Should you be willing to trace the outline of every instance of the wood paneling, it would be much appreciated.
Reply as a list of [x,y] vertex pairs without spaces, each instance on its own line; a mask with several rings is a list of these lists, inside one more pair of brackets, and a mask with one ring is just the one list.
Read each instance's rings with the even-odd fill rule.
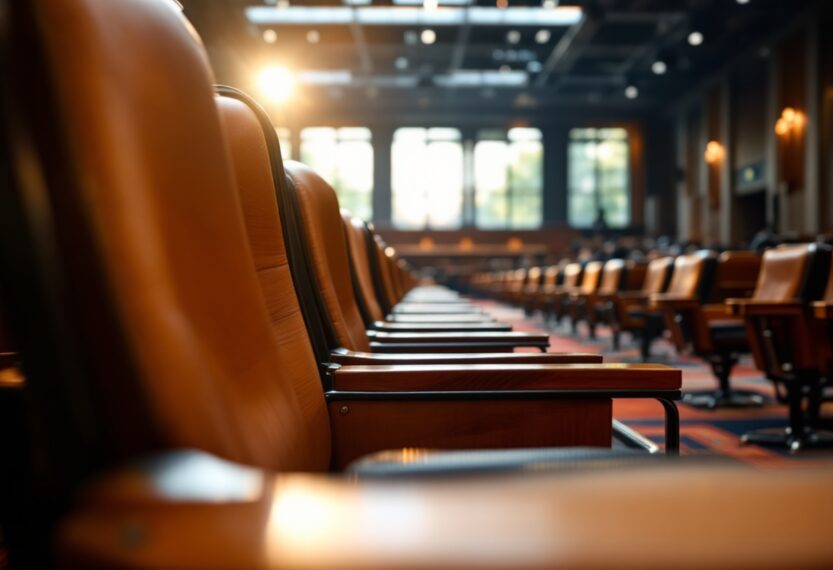
[[484,401],[346,401],[330,402],[329,407],[333,438],[333,466],[341,468],[358,458],[373,452],[406,447],[440,449],[485,449],[576,446],[610,447],[611,443],[612,406],[610,400],[560,400],[556,401],[524,400]]

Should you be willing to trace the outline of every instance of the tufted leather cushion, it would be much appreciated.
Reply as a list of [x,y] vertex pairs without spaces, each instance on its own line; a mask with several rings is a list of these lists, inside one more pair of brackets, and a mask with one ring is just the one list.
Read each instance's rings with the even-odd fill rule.
[[[172,2],[164,0],[39,0],[36,6],[51,78],[63,136],[69,141],[76,176],[53,191],[82,213],[79,224],[58,230],[90,233],[90,245],[83,255],[97,260],[101,275],[74,275],[82,264],[68,255],[65,270],[69,279],[101,282],[107,294],[98,301],[98,310],[113,309],[115,328],[105,333],[122,340],[126,355],[92,354],[91,358],[109,362],[136,377],[142,393],[131,405],[147,407],[148,424],[143,429],[158,436],[157,446],[198,448],[240,462],[281,470],[323,469],[327,464],[326,451],[305,427],[304,414],[292,383],[280,381],[286,365],[277,349],[250,253],[227,148],[213,96],[211,71],[199,39]],[[103,375],[96,378],[100,392],[125,389],[125,383]],[[110,429],[117,430],[123,410],[103,408]],[[72,240],[68,233],[57,238]]]
[[347,242],[336,195],[332,187],[309,168],[298,162],[286,161],[284,166],[288,177],[293,183],[299,202],[303,229],[313,267],[313,272],[339,345],[350,350],[371,351],[364,323],[357,307],[348,263]]

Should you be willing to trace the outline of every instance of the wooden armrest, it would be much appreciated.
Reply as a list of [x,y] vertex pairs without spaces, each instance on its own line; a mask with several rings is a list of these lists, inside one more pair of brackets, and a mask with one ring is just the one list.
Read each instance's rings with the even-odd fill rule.
[[818,319],[826,320],[827,319],[833,319],[833,302],[822,301],[812,302],[812,307],[814,316]]
[[347,366],[332,370],[332,389],[336,391],[372,391],[389,392],[462,391],[469,392],[503,390],[541,390],[596,391],[679,390],[681,386],[681,371],[664,365],[648,364],[584,364],[538,365],[532,364],[500,365],[463,365],[434,366],[416,365],[390,366]]
[[531,364],[560,364],[603,363],[603,355],[587,353],[517,353],[513,352],[501,353],[464,353],[460,354],[450,353],[395,354],[356,352],[343,349],[339,349],[330,353],[332,363],[343,365],[392,365],[415,364]]
[[412,323],[375,321],[372,326],[372,330],[382,332],[428,333],[441,332],[510,332],[512,329],[512,325],[507,323],[491,322],[457,323]]
[[733,304],[737,315],[742,316],[798,316],[804,311],[804,303],[798,300],[793,300],[773,302],[767,301],[757,301],[749,299],[746,302]]
[[448,323],[456,324],[461,323],[473,323],[496,322],[495,319],[485,314],[468,314],[462,315],[458,314],[442,315],[392,314],[386,316],[385,322],[402,323],[421,323],[425,324]]
[[669,309],[675,311],[695,310],[701,308],[701,303],[699,299],[691,297],[674,295],[661,293],[651,295],[649,302],[651,307],[655,309]]
[[620,299],[623,300],[634,301],[647,300],[649,296],[645,293],[641,291],[622,291],[617,294]]
[[423,333],[395,333],[368,331],[368,336],[371,340],[384,343],[466,343],[497,343],[518,342],[522,344],[532,342],[545,342],[549,345],[549,335],[542,333],[510,332],[475,332],[465,333],[445,332]]
[[[691,568],[826,568],[833,560],[833,544],[829,536],[829,507],[833,498],[829,462],[790,470],[752,470],[745,466],[689,464],[686,469],[657,462],[643,467],[527,477],[464,477],[432,480],[367,481],[313,474],[274,474],[222,462],[212,465],[208,459],[203,460],[223,485],[206,485],[205,472],[180,467],[172,460],[164,467],[123,469],[88,486],[82,500],[59,522],[55,551],[49,556],[68,568],[280,568],[401,570],[417,568],[454,568],[460,570],[524,568],[594,568],[598,570],[678,567],[682,559]],[[187,500],[169,491],[168,480],[191,492]],[[697,532],[679,533],[680,521],[697,521]],[[785,514],[790,515],[790,525],[783,524]]]

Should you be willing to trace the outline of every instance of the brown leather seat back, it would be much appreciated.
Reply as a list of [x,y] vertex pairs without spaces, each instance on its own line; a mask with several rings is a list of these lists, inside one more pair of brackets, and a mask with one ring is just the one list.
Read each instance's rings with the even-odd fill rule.
[[620,259],[611,259],[604,264],[601,280],[598,289],[599,293],[614,293],[622,288],[626,271],[626,265],[624,260]]
[[767,250],[763,256],[753,298],[759,301],[783,301],[797,299],[801,291],[810,259],[811,247],[807,244],[801,245],[787,245]]
[[304,164],[287,160],[284,164],[288,178],[292,182],[298,200],[303,234],[313,271],[313,276],[322,298],[337,341],[341,346],[350,350],[369,351],[370,347],[365,326],[357,305],[350,272],[347,240],[336,194],[330,185]]
[[650,261],[647,267],[641,291],[648,295],[665,291],[669,284],[674,270],[674,257],[667,256]]
[[321,470],[329,464],[328,425],[310,426],[294,385],[286,378],[288,362],[276,343],[254,269],[228,151],[212,91],[213,78],[204,49],[174,3],[166,0],[39,0],[29,4],[36,15],[51,88],[58,119],[40,134],[65,140],[66,165],[53,153],[44,167],[45,195],[38,207],[41,216],[54,209],[49,223],[61,255],[62,301],[74,317],[70,324],[86,368],[92,413],[103,431],[98,437],[112,453],[126,457],[151,449],[197,448],[243,463],[284,470]]
[[543,289],[550,289],[556,286],[559,272],[560,270],[559,266],[553,265],[546,268],[544,272],[543,281]]
[[374,232],[373,237],[374,239],[378,270],[384,293],[389,301],[389,306],[393,308],[401,299],[397,294],[394,286],[386,253],[387,246],[382,237]]
[[583,268],[580,263],[569,263],[564,269],[563,287],[567,288],[579,286],[582,278]]
[[601,279],[604,263],[600,261],[593,261],[586,264],[584,271],[584,275],[581,282],[580,291],[583,293],[594,293],[597,289]]
[[692,254],[677,256],[674,263],[673,275],[666,291],[670,295],[682,297],[695,297],[698,292],[704,272],[706,264],[706,257],[697,252]]
[[713,285],[709,294],[708,302],[719,303],[729,298],[749,297],[755,289],[761,262],[761,256],[754,252],[748,251],[725,251],[718,256]]
[[241,99],[218,95],[216,99],[224,129],[226,134],[250,248],[283,368],[281,376],[277,381],[288,383],[294,388],[304,414],[303,418],[318,447],[328,451],[329,445],[328,423],[321,382],[314,354],[291,274],[277,199],[273,168],[280,168],[278,175],[284,176],[281,160],[271,160],[263,128],[253,109]]
[[526,288],[529,292],[533,292],[538,290],[541,286],[543,273],[543,268],[538,266],[534,266],[529,269],[527,275],[527,279]]
[[[802,244],[781,246],[767,250],[763,256],[754,297],[756,301],[772,302],[793,301],[798,300],[806,302],[816,300],[824,293],[831,267],[829,247],[816,244]],[[795,316],[746,316],[746,326],[750,345],[757,367],[766,372],[769,377],[778,378],[796,371],[816,368],[825,349],[818,346],[817,341],[813,336],[815,332],[806,319],[806,314],[802,312]]]
[[356,283],[358,287],[357,291],[361,298],[371,320],[375,321],[384,320],[384,314],[377,298],[374,287],[365,233],[365,227],[363,221],[350,215],[348,211],[342,210],[342,216],[350,250],[350,258]]
[[645,282],[647,270],[647,264],[640,261],[629,260],[625,262],[626,273],[621,288],[626,291],[634,291],[641,290]]

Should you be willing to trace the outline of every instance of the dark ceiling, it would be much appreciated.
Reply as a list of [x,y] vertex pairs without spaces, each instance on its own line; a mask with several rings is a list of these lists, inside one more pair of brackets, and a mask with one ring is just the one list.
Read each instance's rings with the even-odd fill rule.
[[[272,24],[253,23],[247,16],[247,9],[257,5],[275,11],[314,7],[346,7],[342,1],[276,0],[260,3],[249,0],[182,0],[186,12],[204,39],[219,80],[257,93],[257,73],[266,66],[279,64],[300,73],[298,90],[306,104],[355,110],[433,108],[463,111],[515,108],[545,111],[552,109],[597,107],[651,111],[685,93],[702,78],[719,69],[729,58],[745,53],[749,57],[769,57],[764,41],[809,4],[811,0],[751,0],[742,4],[734,0],[608,0],[560,1],[559,7],[581,6],[583,18],[570,26],[468,24],[439,26],[396,24],[369,25],[356,21],[337,24],[316,23]],[[529,8],[539,11],[549,10],[538,0],[508,0],[508,9]],[[429,27],[436,33],[436,41],[429,46],[419,40],[421,32]],[[495,1],[473,0],[467,6],[497,9]],[[700,45],[689,45],[689,33],[699,31],[704,39]],[[659,76],[651,68],[658,59],[666,64],[667,71]],[[352,8],[393,6],[391,2],[376,1]],[[439,10],[466,10],[458,6],[446,8],[441,0]],[[443,82],[450,75],[463,82]]]

